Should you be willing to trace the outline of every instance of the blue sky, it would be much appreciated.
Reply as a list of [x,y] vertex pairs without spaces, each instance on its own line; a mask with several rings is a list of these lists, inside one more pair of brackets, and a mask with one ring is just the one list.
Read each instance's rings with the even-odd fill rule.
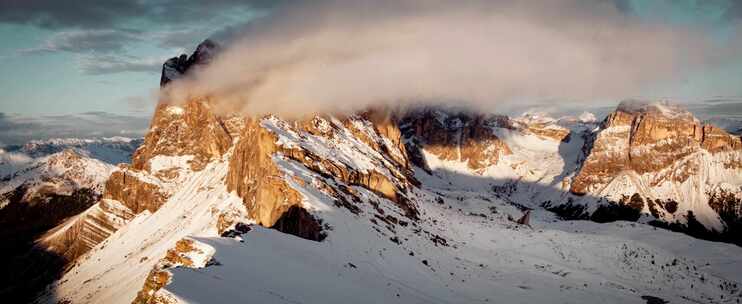
[[[214,34],[248,22],[263,10],[251,1],[214,1],[215,6],[204,1],[149,1],[154,4],[128,4],[115,1],[63,1],[71,8],[61,8],[60,1],[43,1],[31,0],[29,5],[0,3],[0,47],[0,92],[0,112],[27,115],[52,115],[99,111],[130,115],[149,115],[154,105],[153,93],[159,86],[160,66],[167,58],[191,51],[198,43]],[[131,7],[129,15],[124,8],[120,15],[117,11],[121,5]],[[163,17],[173,7],[182,7],[172,12],[172,16]],[[139,10],[150,10],[151,16],[140,14]],[[92,11],[86,13],[84,7]],[[189,6],[194,9],[182,9]]]
[[[154,92],[158,89],[161,63],[167,58],[191,51],[202,40],[213,35],[225,36],[259,16],[270,15],[270,10],[278,1],[250,1],[228,0],[205,1],[189,0],[125,0],[96,1],[90,0],[30,0],[26,1],[3,1],[0,5],[0,71],[0,114],[5,113],[4,117],[72,115],[80,113],[97,112],[136,117],[148,117],[154,107]],[[608,2],[617,6],[628,16],[637,16],[644,20],[685,28],[690,27],[701,30],[720,44],[739,42],[742,38],[737,30],[742,22],[742,0],[584,0],[585,5]],[[658,83],[646,92],[646,96],[665,96],[694,101],[714,98],[720,96],[742,96],[742,54],[739,60],[705,70],[673,83]]]

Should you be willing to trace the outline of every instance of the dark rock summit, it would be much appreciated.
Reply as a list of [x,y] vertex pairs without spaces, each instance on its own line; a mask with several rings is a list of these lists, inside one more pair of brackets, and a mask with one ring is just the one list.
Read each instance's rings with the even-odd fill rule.
[[204,65],[209,63],[221,47],[211,40],[207,39],[198,45],[194,53],[189,56],[186,54],[182,54],[179,56],[168,59],[163,65],[160,85],[163,87],[170,82],[181,77],[194,66]]

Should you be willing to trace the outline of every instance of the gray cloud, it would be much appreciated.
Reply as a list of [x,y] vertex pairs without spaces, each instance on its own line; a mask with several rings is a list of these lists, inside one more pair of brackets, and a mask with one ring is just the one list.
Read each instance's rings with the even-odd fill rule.
[[138,115],[147,116],[151,116],[155,107],[157,103],[157,94],[155,89],[151,94],[147,96],[130,96],[123,99],[123,102],[128,105],[131,113],[135,113]]
[[52,36],[41,46],[35,48],[20,50],[21,53],[31,54],[45,52],[59,52],[84,53],[109,53],[122,51],[131,43],[142,40],[140,32],[135,31],[117,30],[108,29],[104,30],[80,30],[62,31],[57,33]]
[[129,72],[160,73],[162,65],[166,58],[142,58],[130,56],[110,55],[88,55],[80,57],[80,68],[83,73],[90,75],[102,75]]
[[26,24],[33,24],[41,27],[54,29],[62,27],[94,28],[105,27],[115,27],[117,24],[135,19],[156,24],[170,23],[177,24],[197,22],[216,17],[227,11],[268,8],[282,2],[278,0],[273,1],[267,0],[213,0],[209,1],[193,0],[153,0],[149,1],[137,0],[68,0],[64,1],[54,0],[2,0],[0,4],[0,22]]
[[0,23],[29,24],[58,31],[37,47],[18,50],[14,56],[21,56],[63,52],[79,55],[79,69],[89,75],[100,75],[127,72],[149,72],[158,73],[162,63],[166,58],[143,58],[130,55],[137,53],[136,46],[147,44],[168,50],[168,57],[177,52],[186,52],[214,32],[221,33],[237,24],[243,23],[258,11],[278,5],[283,1],[251,1],[227,0],[203,1],[192,0],[116,1],[97,1],[75,0],[66,1],[48,0],[33,0],[19,1],[0,1]]
[[142,137],[149,123],[149,117],[145,117],[121,115],[104,112],[90,112],[66,115],[26,116],[0,112],[0,129],[4,130],[0,134],[0,143],[7,145],[13,145],[22,144],[33,139],[66,138],[86,138],[119,136],[132,137]]

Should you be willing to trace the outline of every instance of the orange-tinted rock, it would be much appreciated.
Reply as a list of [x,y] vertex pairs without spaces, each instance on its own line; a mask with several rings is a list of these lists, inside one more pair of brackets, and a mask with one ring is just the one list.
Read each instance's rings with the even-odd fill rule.
[[508,146],[496,136],[492,129],[493,126],[500,126],[503,122],[503,118],[498,116],[488,116],[467,113],[451,114],[435,110],[425,110],[425,111],[408,114],[403,120],[408,137],[413,137],[418,141],[421,148],[443,160],[466,162],[468,167],[474,170],[479,170],[498,163],[499,159],[504,155],[513,154]]
[[162,192],[158,185],[141,180],[137,175],[130,173],[127,170],[115,171],[106,182],[106,189],[103,198],[115,200],[121,202],[135,214],[137,214],[145,210],[154,212],[167,200],[168,196]]
[[277,221],[280,216],[292,206],[300,204],[301,200],[300,194],[286,183],[283,173],[278,170],[272,159],[274,153],[278,151],[276,144],[277,136],[260,126],[259,120],[254,118],[248,118],[239,141],[236,146],[230,161],[230,167],[226,182],[229,191],[235,191],[243,200],[250,216],[254,218],[258,224],[270,227]]
[[56,254],[63,257],[68,261],[73,261],[78,257],[89,251],[98,244],[106,239],[123,225],[132,219],[135,215],[128,210],[120,207],[116,201],[102,200],[76,218],[71,219],[72,222],[63,224],[50,231],[43,236],[37,244]]
[[570,130],[566,128],[554,125],[548,124],[536,123],[534,124],[530,124],[526,127],[528,131],[540,137],[549,139],[557,141],[569,141],[570,137]]
[[156,292],[168,284],[172,276],[171,272],[159,269],[153,269],[148,275],[142,288],[137,294],[137,297],[132,302],[132,304],[168,304],[171,303]]
[[667,175],[659,175],[651,182],[654,186],[665,180],[682,182],[699,171],[701,164],[691,160],[685,161],[686,157],[703,149],[713,153],[741,149],[740,139],[710,125],[701,126],[700,122],[689,112],[677,106],[666,104],[644,104],[632,102],[624,102],[604,120],[600,130],[594,139],[588,156],[572,183],[571,192],[578,194],[585,194],[592,188],[607,184],[614,177],[624,171],[633,171],[639,174],[655,173],[677,164],[677,169]]
[[[157,107],[149,131],[146,136],[143,144],[135,153],[132,160],[132,168],[149,171],[148,161],[158,155],[169,156],[176,156],[193,155],[194,158],[191,163],[191,168],[196,171],[200,170],[210,161],[221,157],[231,145],[232,139],[230,132],[224,119],[214,114],[210,108],[208,100],[191,100],[182,105],[172,105],[162,101]],[[231,131],[234,132],[234,128],[230,123]]]
[[[375,160],[378,170],[387,169],[391,176],[386,175],[374,169],[358,169],[348,164],[316,154],[298,143],[277,145],[278,136],[262,126],[259,119],[248,118],[241,136],[230,161],[230,170],[227,177],[227,186],[230,191],[235,191],[242,198],[249,213],[259,224],[270,227],[292,206],[301,207],[301,195],[288,185],[286,176],[276,167],[273,157],[279,155],[286,159],[294,161],[317,173],[321,176],[332,176],[337,182],[350,186],[360,186],[394,202],[411,217],[416,217],[418,210],[408,204],[402,193],[407,191],[409,170],[404,150],[396,149],[402,143],[401,134],[389,117],[376,117],[378,125],[359,116],[347,117],[340,120],[328,117],[315,116],[311,118],[279,124],[285,131],[319,137],[331,141],[341,132],[349,132],[384,158]],[[331,195],[338,192],[334,191],[325,192]]]
[[712,153],[735,150],[742,150],[742,139],[738,136],[732,135],[721,129],[712,125],[707,124],[703,126],[703,134],[701,146],[705,149]]

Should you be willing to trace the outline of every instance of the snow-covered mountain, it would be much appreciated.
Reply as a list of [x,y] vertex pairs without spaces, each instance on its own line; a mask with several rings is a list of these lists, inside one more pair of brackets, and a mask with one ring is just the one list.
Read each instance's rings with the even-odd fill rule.
[[[382,107],[351,115],[320,114],[301,118],[223,116],[214,111],[211,98],[195,98],[181,105],[161,101],[143,143],[133,155],[131,165],[120,165],[112,171],[96,204],[45,234],[39,241],[52,253],[73,243],[77,256],[36,301],[43,303],[345,303],[349,299],[361,303],[591,303],[596,301],[638,303],[737,303],[742,300],[742,248],[732,244],[711,242],[644,224],[653,220],[678,228],[693,226],[733,229],[733,218],[739,218],[739,137],[700,123],[683,110],[664,104],[624,103],[601,124],[590,114],[554,119],[539,113],[529,113],[517,118],[438,108],[424,108],[402,113]],[[173,63],[166,62],[162,76],[171,80]],[[601,223],[571,219],[640,220]],[[637,219],[604,215],[630,211]],[[197,62],[208,62],[208,56],[190,56]],[[695,222],[688,220],[689,210],[697,217]],[[667,209],[674,200],[676,213]]]
[[126,163],[130,162],[132,154],[142,143],[142,138],[110,137],[112,138],[98,138],[90,139],[68,138],[41,140],[32,140],[23,145],[3,147],[0,151],[0,176],[4,177],[22,168],[36,159],[66,150],[71,150],[80,155],[85,157],[95,159],[110,164]]
[[74,246],[59,246],[53,250],[44,246],[37,240],[45,233],[66,220],[86,210],[98,200],[103,190],[103,185],[115,167],[109,164],[83,156],[70,149],[33,159],[27,158],[22,166],[16,171],[3,177],[0,182],[0,237],[2,241],[0,257],[9,264],[0,277],[3,286],[0,293],[11,293],[41,287],[55,277],[54,271],[76,256],[74,250],[64,253]]
[[636,220],[640,217],[669,224],[689,225],[699,223],[709,231],[723,234],[732,241],[740,242],[739,225],[742,215],[739,211],[742,194],[742,142],[739,136],[732,135],[712,125],[701,123],[686,110],[668,103],[651,103],[624,102],[605,120],[592,139],[590,151],[571,185],[571,191],[613,201],[639,211],[634,214],[619,214],[608,212],[604,215],[610,219]]
[[105,218],[103,214],[97,217],[87,216],[93,214],[104,191],[104,185],[116,168],[115,162],[128,161],[141,140],[124,138],[104,138],[100,139],[56,139],[44,141],[32,141],[22,146],[8,147],[0,152],[0,220],[3,260],[10,261],[11,266],[0,278],[3,287],[0,293],[21,293],[41,287],[57,277],[64,265],[92,247],[106,237],[92,221],[84,225],[75,225],[73,229],[64,228],[66,223],[71,222],[85,213],[88,219]]

